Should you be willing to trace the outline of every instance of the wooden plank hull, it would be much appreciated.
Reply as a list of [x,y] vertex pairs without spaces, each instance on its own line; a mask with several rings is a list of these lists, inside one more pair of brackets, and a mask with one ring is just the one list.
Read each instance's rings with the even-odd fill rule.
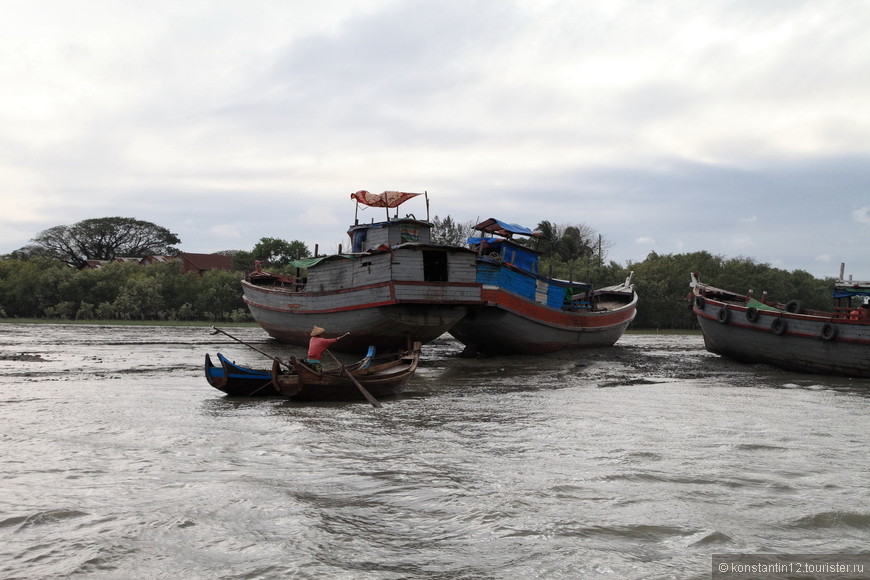
[[612,346],[622,335],[636,314],[637,296],[633,291],[627,292],[628,297],[607,311],[580,311],[570,312],[545,306],[497,287],[484,287],[483,295],[487,305],[476,308],[450,330],[450,334],[466,345],[470,351],[488,354],[514,354],[537,355],[560,351]]
[[231,396],[247,397],[254,396],[276,396],[276,392],[271,383],[271,374],[269,370],[261,370],[251,369],[237,365],[225,358],[222,354],[218,353],[218,358],[221,364],[218,366],[213,363],[209,354],[205,355],[204,371],[208,383],[213,387]]
[[[294,358],[291,362],[292,372],[288,372],[276,361],[272,364],[272,381],[280,395],[292,400],[305,401],[365,401],[364,397],[354,383],[340,367],[327,368],[319,373]],[[419,362],[421,344],[417,342],[412,350],[386,357],[376,358],[371,366],[364,367],[360,362],[345,368],[375,399],[398,395],[405,389],[412,379]]]
[[858,377],[870,377],[870,325],[828,312],[814,311],[804,314],[778,310],[755,309],[747,305],[747,297],[735,294],[724,295],[717,289],[701,284],[695,284],[693,292],[693,310],[703,333],[705,346],[708,351],[745,363],[765,363],[790,371]]
[[333,346],[333,350],[348,352],[363,352],[370,344],[381,350],[389,350],[403,347],[410,342],[428,343],[444,334],[468,312],[470,305],[466,303],[447,303],[434,301],[426,303],[403,303],[389,298],[389,288],[385,288],[386,296],[379,299],[364,290],[357,291],[348,305],[338,308],[331,308],[331,296],[325,293],[312,299],[309,308],[287,306],[289,300],[302,300],[301,296],[266,288],[260,288],[243,281],[245,300],[254,318],[270,336],[282,342],[303,346],[308,344],[311,328],[315,325],[328,329],[332,333],[352,333]]
[[[305,283],[291,286],[257,284],[248,279],[242,281],[243,297],[254,318],[269,335],[280,341],[303,346],[307,345],[311,328],[315,325],[325,328],[331,333],[352,333],[333,348],[338,351],[362,352],[372,344],[380,350],[395,350],[405,348],[409,342],[427,343],[444,334],[466,314],[472,306],[480,304],[482,287],[474,279],[474,254],[462,249],[450,251],[428,246],[403,246],[392,251],[377,253],[353,260],[337,258],[323,261],[310,269]],[[424,257],[428,253],[441,253],[446,263],[442,275],[449,280],[426,281]]]

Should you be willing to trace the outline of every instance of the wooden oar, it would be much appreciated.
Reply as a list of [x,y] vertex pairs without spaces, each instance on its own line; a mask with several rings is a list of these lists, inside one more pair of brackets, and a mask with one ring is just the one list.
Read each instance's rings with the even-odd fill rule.
[[341,370],[348,376],[363,395],[373,406],[378,408],[382,407],[381,403],[375,399],[351,373],[346,368],[328,349],[324,351],[329,354],[335,362],[341,366]]
[[213,334],[221,333],[263,355],[272,360],[276,361],[280,364],[284,366],[288,369],[292,371],[293,367],[284,362],[278,357],[268,354],[245,342],[238,338],[231,335],[225,331],[216,327],[212,326]]

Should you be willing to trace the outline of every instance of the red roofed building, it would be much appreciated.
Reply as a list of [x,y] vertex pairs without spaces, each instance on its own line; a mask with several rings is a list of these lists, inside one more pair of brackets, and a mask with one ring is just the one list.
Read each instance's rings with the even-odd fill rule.
[[192,272],[200,274],[208,270],[233,270],[233,257],[228,255],[214,254],[201,254],[181,252],[178,257],[182,262],[182,273],[188,273]]

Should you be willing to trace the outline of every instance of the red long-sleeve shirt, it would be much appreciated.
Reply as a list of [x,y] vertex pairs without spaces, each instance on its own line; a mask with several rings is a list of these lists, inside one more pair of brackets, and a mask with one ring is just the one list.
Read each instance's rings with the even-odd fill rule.
[[320,360],[322,353],[332,344],[338,341],[341,337],[330,339],[316,336],[311,338],[309,342],[308,355],[307,354],[309,360]]

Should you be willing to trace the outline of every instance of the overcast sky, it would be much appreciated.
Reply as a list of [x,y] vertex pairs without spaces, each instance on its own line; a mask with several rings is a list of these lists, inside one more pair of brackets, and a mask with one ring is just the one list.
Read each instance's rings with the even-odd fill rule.
[[[431,214],[466,221],[491,217],[532,227],[541,221],[588,224],[612,243],[607,257],[621,263],[642,261],[650,251],[667,254],[705,250],[728,257],[749,256],[779,268],[835,277],[841,261],[857,279],[870,279],[870,7],[864,0],[635,0],[433,0],[284,0],[192,1],[0,0],[0,255],[18,249],[46,228],[92,218],[119,216],[151,221],[179,235],[183,252],[251,249],[263,237],[299,240],[328,253],[336,251],[354,217],[353,190],[429,192]],[[425,206],[413,200],[401,209],[424,217]],[[367,210],[362,219],[381,218],[384,210]]]

